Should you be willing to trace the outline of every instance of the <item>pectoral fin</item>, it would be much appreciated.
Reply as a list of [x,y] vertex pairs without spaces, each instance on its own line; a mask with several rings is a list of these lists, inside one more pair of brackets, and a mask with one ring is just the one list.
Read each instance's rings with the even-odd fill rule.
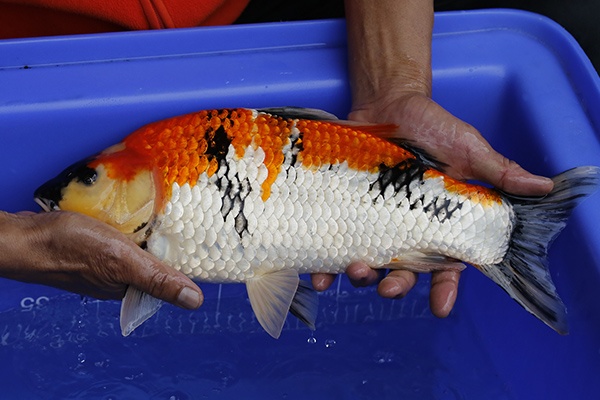
[[436,254],[427,254],[419,252],[410,252],[395,258],[394,261],[384,266],[385,268],[411,271],[417,273],[428,273],[434,271],[448,270],[451,269],[461,271],[466,268],[464,264],[457,260]]
[[281,270],[278,271],[259,274],[246,282],[247,291],[252,308],[261,326],[274,338],[279,338],[286,318],[296,292],[299,281],[298,273],[292,270]]
[[127,336],[140,325],[155,314],[162,305],[163,301],[158,299],[131,286],[129,286],[122,301],[120,316],[120,324],[123,336]]

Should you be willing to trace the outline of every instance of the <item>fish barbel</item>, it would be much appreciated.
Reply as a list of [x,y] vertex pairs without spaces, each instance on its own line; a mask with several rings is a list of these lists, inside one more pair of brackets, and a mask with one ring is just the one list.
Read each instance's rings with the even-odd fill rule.
[[[405,143],[381,137],[381,133],[394,131],[395,126],[362,126],[339,120],[323,111],[297,108],[277,108],[260,110],[242,109],[207,110],[155,122],[139,129],[119,143],[90,158],[71,166],[35,191],[35,200],[47,211],[59,209],[84,213],[114,226],[152,254],[199,282],[245,283],[252,308],[261,324],[271,336],[278,338],[289,310],[313,329],[317,311],[317,293],[298,278],[301,273],[343,273],[349,264],[359,260],[374,268],[406,269],[419,272],[463,267],[461,262],[469,263],[500,285],[513,299],[559,333],[567,333],[566,311],[547,270],[547,247],[564,227],[573,208],[600,185],[599,167],[578,167],[554,177],[554,191],[542,198],[518,198],[488,188],[459,181],[443,174],[434,161]],[[121,307],[121,327],[125,336],[157,311],[160,301],[129,287]]]

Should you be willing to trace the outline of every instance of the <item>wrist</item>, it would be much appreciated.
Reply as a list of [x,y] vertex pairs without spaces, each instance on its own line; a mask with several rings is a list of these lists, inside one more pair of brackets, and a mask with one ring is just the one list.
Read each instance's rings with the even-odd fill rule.
[[[388,123],[404,125],[416,116],[420,116],[427,111],[427,108],[432,101],[429,96],[418,90],[407,89],[403,90],[394,90],[381,93],[367,101],[353,101],[351,111],[348,116],[349,120],[373,123]],[[405,121],[402,124],[398,121]]]
[[27,266],[38,264],[41,260],[34,259],[38,253],[36,244],[32,239],[35,230],[34,226],[30,222],[30,216],[26,215],[13,214],[0,211],[0,277],[20,280],[21,276],[26,274]]
[[412,98],[417,97],[431,97],[431,74],[430,69],[421,69],[419,66],[411,65],[409,61],[401,70],[389,75],[383,75],[375,85],[373,81],[356,80],[352,85],[352,111],[367,110],[374,108],[384,108],[389,104],[408,101]]
[[17,227],[18,221],[15,215],[0,210],[0,276],[5,277],[9,277],[16,264],[15,248],[21,248],[22,237],[20,231]]
[[419,94],[431,97],[431,39],[433,23],[433,2],[425,0],[384,0],[375,2],[366,0],[345,0],[348,37],[349,65],[349,75],[353,101],[353,110],[363,108],[366,104],[379,103],[382,99],[402,97],[406,94]]

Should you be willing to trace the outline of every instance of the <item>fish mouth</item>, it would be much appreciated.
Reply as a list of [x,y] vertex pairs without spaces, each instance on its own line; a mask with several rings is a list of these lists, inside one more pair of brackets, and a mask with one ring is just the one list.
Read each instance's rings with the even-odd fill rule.
[[45,212],[55,211],[60,210],[60,208],[56,202],[52,200],[48,199],[38,198],[40,197],[35,197],[34,200]]

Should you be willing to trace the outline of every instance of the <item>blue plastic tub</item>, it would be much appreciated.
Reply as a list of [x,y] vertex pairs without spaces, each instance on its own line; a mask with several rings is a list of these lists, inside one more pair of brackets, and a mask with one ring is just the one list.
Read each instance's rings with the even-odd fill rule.
[[[600,394],[600,304],[596,295],[600,286],[600,195],[596,195],[577,209],[569,225],[551,250],[551,268],[558,290],[569,309],[571,334],[563,338],[534,318],[474,269],[464,272],[457,304],[449,319],[434,319],[428,308],[428,276],[424,276],[405,300],[383,300],[372,289],[353,289],[344,278],[323,295],[315,334],[290,317],[280,340],[274,340],[261,330],[252,314],[242,285],[203,285],[207,302],[195,313],[167,306],[131,336],[123,339],[118,328],[119,303],[95,301],[50,288],[0,280],[0,391],[2,399],[210,399],[214,398],[349,399],[590,399]],[[32,190],[71,162],[116,142],[138,126],[154,120],[199,109],[232,106],[258,107],[292,105],[322,108],[344,117],[350,104],[346,70],[345,31],[342,21],[315,22],[0,41],[0,210],[37,209],[32,200]],[[437,14],[433,44],[434,98],[449,110],[478,128],[501,151],[535,173],[551,175],[578,165],[600,165],[600,80],[576,42],[554,23],[536,15],[510,10]]]

